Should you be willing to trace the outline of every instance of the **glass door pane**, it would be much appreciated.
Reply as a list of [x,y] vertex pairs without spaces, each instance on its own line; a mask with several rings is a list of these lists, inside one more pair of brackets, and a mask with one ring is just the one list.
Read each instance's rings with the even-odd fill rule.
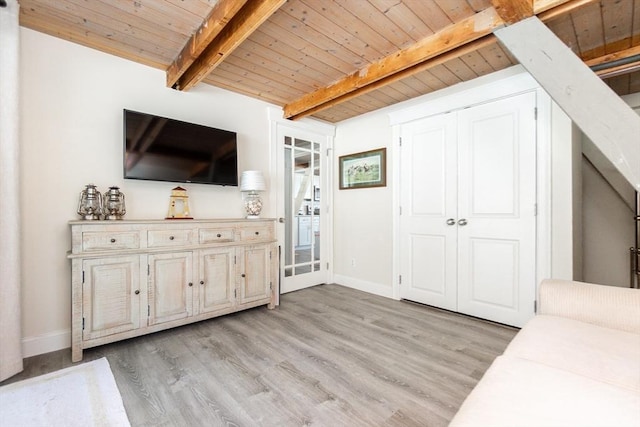
[[284,278],[291,278],[308,274],[321,270],[321,251],[320,240],[321,224],[320,205],[321,177],[320,144],[302,139],[289,137],[285,137],[284,145],[285,215]]

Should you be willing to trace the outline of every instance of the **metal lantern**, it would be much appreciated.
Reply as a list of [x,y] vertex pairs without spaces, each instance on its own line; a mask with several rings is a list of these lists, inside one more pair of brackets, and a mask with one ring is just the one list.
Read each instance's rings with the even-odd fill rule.
[[103,210],[103,201],[100,193],[94,184],[88,184],[85,189],[81,191],[79,201],[77,212],[83,220],[99,220]]
[[104,195],[103,211],[105,220],[121,220],[126,213],[125,202],[125,197],[123,193],[119,191],[119,187],[113,185]]

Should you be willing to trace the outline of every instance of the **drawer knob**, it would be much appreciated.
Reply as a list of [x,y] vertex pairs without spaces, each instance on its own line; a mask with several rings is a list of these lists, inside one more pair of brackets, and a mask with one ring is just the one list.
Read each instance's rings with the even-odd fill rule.
[[255,235],[259,235],[259,231],[257,231],[256,230]]
[[219,232],[217,235],[218,239],[219,238],[222,236]]
[[191,283],[190,281],[188,284],[189,287],[192,287],[193,285],[192,281]]
[[115,243],[116,241],[116,239],[115,238],[111,238],[110,241],[111,243]]
[[246,276],[243,272],[241,275],[242,278],[245,278]]
[[169,239],[170,240],[174,240],[174,236],[170,236]]
[[134,294],[135,293],[137,295],[141,294],[140,293],[140,290],[135,290]]
[[200,283],[202,285],[204,285],[205,282],[201,280]]

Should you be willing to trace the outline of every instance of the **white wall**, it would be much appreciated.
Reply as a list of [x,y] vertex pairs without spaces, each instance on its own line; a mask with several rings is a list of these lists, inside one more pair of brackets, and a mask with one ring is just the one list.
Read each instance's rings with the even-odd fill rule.
[[584,251],[583,278],[588,282],[623,287],[629,287],[629,248],[634,246],[635,229],[633,218],[634,212],[623,201],[591,163],[583,159],[583,197]]
[[[123,137],[122,110],[126,108],[238,132],[239,170],[258,169],[268,175],[270,159],[268,109],[273,105],[206,85],[199,85],[186,94],[166,88],[164,72],[22,28],[21,33],[21,162],[23,230],[23,285],[22,290],[23,330],[25,357],[70,346],[70,264],[65,255],[70,248],[68,221],[76,218],[78,194],[87,183],[95,183],[101,191],[117,184],[126,195],[127,219],[161,219],[166,215],[172,183],[122,180]],[[189,190],[191,214],[197,218],[242,217],[240,193],[237,188],[194,184],[184,186]],[[266,193],[264,217],[274,216],[274,210]],[[11,208],[3,205],[3,215],[11,214]]]
[[[335,164],[334,207],[334,278],[335,282],[380,295],[392,297],[393,230],[391,173],[393,164],[392,131],[387,113],[376,113],[340,123],[336,131],[334,160]],[[339,190],[339,156],[385,147],[387,148],[387,186],[362,189]]]

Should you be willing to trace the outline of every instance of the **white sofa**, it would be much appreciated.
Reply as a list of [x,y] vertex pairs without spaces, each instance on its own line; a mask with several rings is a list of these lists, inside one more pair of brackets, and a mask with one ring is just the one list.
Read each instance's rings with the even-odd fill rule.
[[533,426],[609,426],[613,427],[640,426],[640,290],[605,286],[568,281],[546,280],[540,284],[538,314],[522,328],[501,356],[497,358],[465,401],[451,423],[449,427],[478,426],[504,427]]

